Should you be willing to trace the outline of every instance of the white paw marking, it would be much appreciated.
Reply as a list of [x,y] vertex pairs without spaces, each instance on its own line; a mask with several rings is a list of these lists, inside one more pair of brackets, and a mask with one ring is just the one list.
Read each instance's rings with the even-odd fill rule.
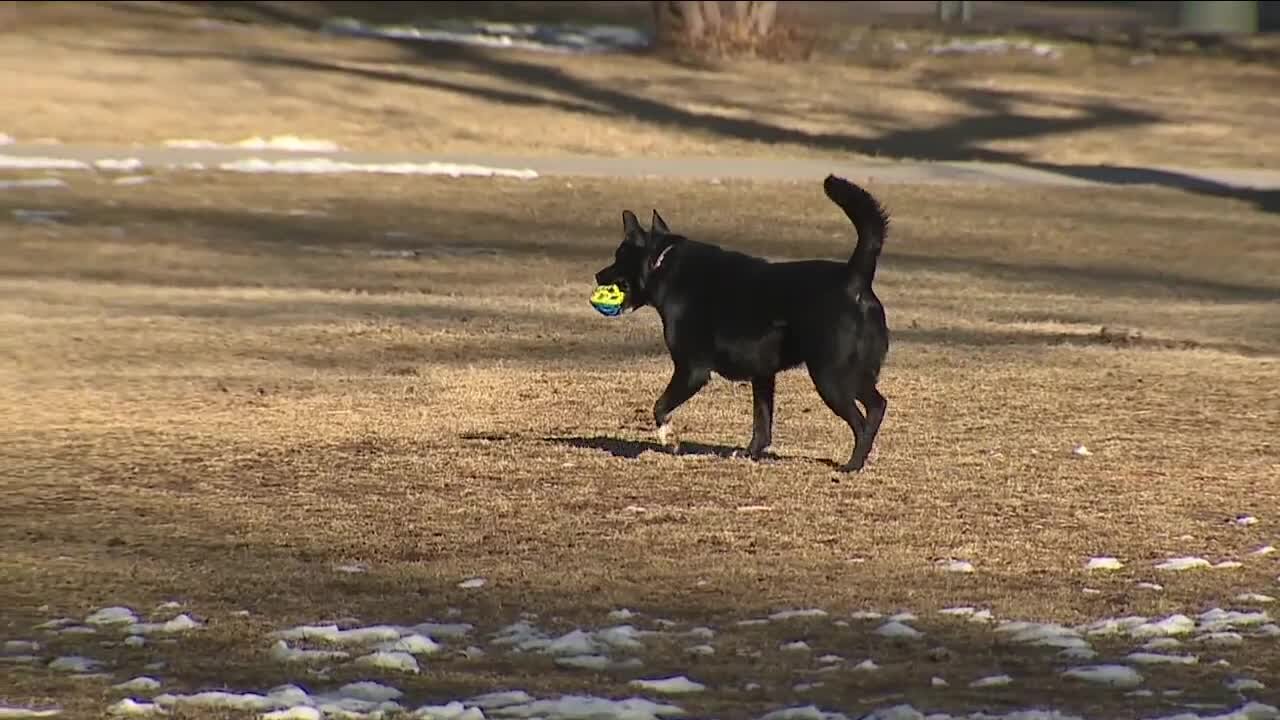
[[657,431],[657,435],[660,443],[667,446],[672,435],[672,427],[670,421],[660,426]]

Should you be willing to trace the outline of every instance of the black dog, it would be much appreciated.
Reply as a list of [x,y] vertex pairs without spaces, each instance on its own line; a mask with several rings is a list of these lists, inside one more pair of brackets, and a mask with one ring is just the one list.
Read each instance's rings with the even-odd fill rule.
[[[852,454],[842,471],[862,470],[888,407],[876,385],[890,342],[884,309],[871,286],[889,222],[888,214],[868,191],[842,178],[828,176],[824,182],[825,193],[851,220],[857,232],[858,242],[848,263],[820,260],[775,263],[673,234],[655,209],[648,233],[631,211],[623,211],[624,239],[616,250],[614,263],[596,273],[597,285],[618,284],[625,293],[625,309],[635,310],[650,304],[659,312],[674,368],[673,376],[653,408],[661,442],[667,444],[671,413],[706,385],[712,371],[732,381],[751,381],[753,392],[753,431],[747,454],[757,460],[771,444],[776,373],[805,365],[824,403],[850,426],[855,439]],[[865,418],[854,400],[866,407]]]

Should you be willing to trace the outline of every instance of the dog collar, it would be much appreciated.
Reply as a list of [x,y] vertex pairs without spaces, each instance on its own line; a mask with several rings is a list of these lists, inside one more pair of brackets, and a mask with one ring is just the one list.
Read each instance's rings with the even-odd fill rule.
[[652,270],[655,271],[661,266],[668,252],[676,245],[674,243],[669,245],[661,251],[653,263]]

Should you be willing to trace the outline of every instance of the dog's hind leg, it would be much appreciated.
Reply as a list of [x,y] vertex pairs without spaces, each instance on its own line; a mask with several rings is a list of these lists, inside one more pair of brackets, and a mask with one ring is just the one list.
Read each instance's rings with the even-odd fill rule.
[[752,379],[753,407],[753,421],[752,436],[748,450],[749,457],[753,460],[759,460],[771,443],[774,411],[775,385],[775,376],[761,376]]
[[838,368],[824,368],[817,370],[810,365],[809,373],[820,396],[829,409],[848,424],[854,436],[854,447],[849,461],[839,469],[846,472],[861,470],[865,461],[866,452],[862,450],[867,438],[867,422],[856,404],[856,394],[847,375]]
[[678,446],[678,440],[673,435],[670,422],[670,414],[691,398],[706,385],[710,378],[710,371],[704,368],[694,368],[684,365],[676,365],[667,387],[654,404],[654,418],[660,444]]
[[866,416],[864,436],[855,449],[854,455],[850,462],[851,466],[856,465],[858,469],[863,466],[872,448],[885,415],[888,403],[886,398],[880,393],[873,383],[869,382],[864,384],[857,397],[863,404],[866,409]]

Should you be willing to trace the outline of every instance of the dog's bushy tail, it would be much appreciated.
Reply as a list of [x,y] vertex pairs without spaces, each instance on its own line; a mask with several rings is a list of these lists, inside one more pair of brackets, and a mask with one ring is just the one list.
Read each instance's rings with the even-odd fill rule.
[[889,214],[869,192],[856,184],[834,175],[829,175],[824,181],[824,191],[828,198],[843,210],[854,226],[858,237],[854,251],[848,263],[848,292],[854,296],[871,287],[881,249],[888,232]]

